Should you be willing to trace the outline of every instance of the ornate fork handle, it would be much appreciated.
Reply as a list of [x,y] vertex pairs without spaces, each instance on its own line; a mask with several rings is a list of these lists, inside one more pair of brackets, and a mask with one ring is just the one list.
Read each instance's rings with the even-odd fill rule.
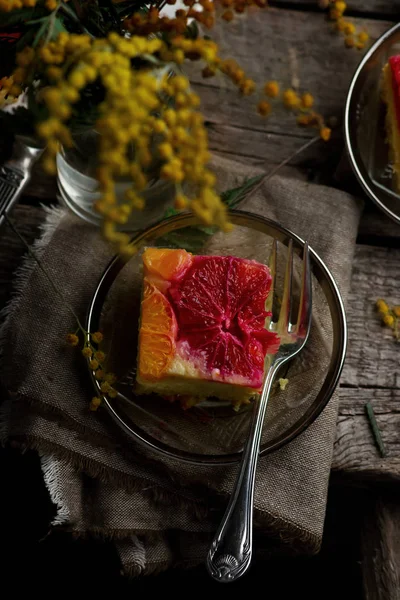
[[20,196],[29,179],[32,166],[42,153],[43,149],[32,145],[28,145],[23,138],[16,137],[11,158],[4,164],[0,166],[0,228],[5,220],[4,214],[8,214]]
[[255,476],[264,417],[272,384],[280,362],[275,362],[269,369],[260,399],[255,405],[253,416],[249,431],[233,493],[223,518],[212,543],[207,558],[207,569],[212,577],[221,582],[232,582],[242,576],[250,565],[252,555],[253,501]]

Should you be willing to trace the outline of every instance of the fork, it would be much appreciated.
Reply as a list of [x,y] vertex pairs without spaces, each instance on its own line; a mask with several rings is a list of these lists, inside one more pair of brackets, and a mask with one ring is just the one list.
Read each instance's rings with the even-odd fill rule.
[[[212,577],[220,582],[231,582],[236,580],[246,572],[251,562],[252,554],[253,504],[255,476],[261,436],[266,409],[273,382],[280,367],[299,353],[307,342],[311,323],[312,297],[309,247],[306,241],[304,245],[300,297],[297,321],[293,324],[291,320],[293,263],[293,243],[291,239],[288,245],[288,254],[285,272],[283,295],[278,320],[274,322],[272,316],[268,318],[266,325],[270,331],[276,332],[280,337],[281,342],[278,352],[270,357],[269,369],[266,374],[259,400],[255,404],[249,432],[245,445],[239,470],[231,498],[207,555],[207,570]],[[276,275],[277,243],[274,239],[271,252],[270,267],[272,278],[272,288],[268,297],[266,308],[272,310]]]

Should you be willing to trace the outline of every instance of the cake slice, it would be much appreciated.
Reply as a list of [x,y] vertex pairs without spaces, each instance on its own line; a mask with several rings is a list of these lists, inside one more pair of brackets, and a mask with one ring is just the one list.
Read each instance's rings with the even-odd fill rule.
[[180,396],[201,399],[212,397],[228,400],[237,405],[246,402],[259,393],[263,380],[266,353],[275,353],[279,346],[279,338],[265,328],[266,312],[265,307],[272,280],[268,267],[255,261],[229,256],[195,256],[181,249],[169,249],[147,248],[143,254],[143,289],[139,335],[137,379],[137,391],[141,393],[155,393],[165,396]]
[[390,148],[389,155],[393,166],[394,174],[394,182],[397,191],[400,191],[400,55],[390,57],[383,70],[382,92],[382,96],[387,106],[386,117],[386,129],[387,139]]

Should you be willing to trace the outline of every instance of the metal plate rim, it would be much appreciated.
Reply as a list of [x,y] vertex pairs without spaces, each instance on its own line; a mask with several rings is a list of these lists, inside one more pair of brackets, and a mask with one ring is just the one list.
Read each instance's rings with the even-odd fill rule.
[[359,79],[366,65],[373,57],[383,44],[389,40],[391,36],[400,30],[400,23],[398,23],[382,35],[374,44],[362,59],[353,76],[350,84],[346,100],[345,108],[344,129],[344,133],[346,149],[353,171],[362,188],[373,202],[388,216],[395,222],[400,223],[400,214],[396,214],[385,205],[373,188],[368,182],[368,175],[365,167],[357,150],[352,115],[353,114],[352,107],[356,101],[355,93]]
[[[340,292],[334,279],[328,268],[316,252],[310,247],[311,262],[318,272],[313,274],[322,278],[331,296],[327,299],[331,314],[336,316],[332,320],[334,332],[333,350],[328,372],[316,398],[303,417],[284,433],[262,446],[260,452],[262,456],[277,450],[291,441],[308,428],[326,406],[337,386],[344,364],[347,346],[347,326],[344,306]],[[220,466],[240,462],[242,451],[224,455],[210,455],[196,454],[176,449],[172,450],[165,444],[143,432],[136,431],[120,413],[112,400],[101,394],[100,385],[90,368],[88,360],[88,369],[96,393],[103,396],[104,405],[108,413],[121,429],[132,439],[157,453],[179,461],[199,465],[209,465]],[[272,220],[257,214],[232,209],[228,214],[233,224],[248,226],[249,221],[269,229],[269,233],[263,232],[274,237],[283,243],[293,240],[295,250],[302,251],[305,241],[294,233]],[[105,284],[115,269],[119,272],[127,262],[116,255],[109,263],[102,275],[92,297],[87,314],[86,329],[89,333],[98,329],[102,299]],[[143,241],[165,229],[171,229],[200,224],[196,217],[187,212],[161,221],[134,236],[131,241],[137,246],[143,245]]]

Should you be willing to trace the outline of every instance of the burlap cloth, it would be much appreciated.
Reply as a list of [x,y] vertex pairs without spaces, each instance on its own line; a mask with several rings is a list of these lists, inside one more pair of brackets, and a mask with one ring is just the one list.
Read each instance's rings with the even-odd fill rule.
[[[222,514],[235,477],[236,467],[194,466],[160,458],[139,447],[118,430],[104,411],[89,413],[87,406],[92,394],[86,368],[80,355],[63,344],[65,333],[75,329],[74,321],[35,263],[28,258],[16,277],[14,299],[6,309],[1,338],[2,355],[1,378],[9,397],[2,407],[2,437],[38,450],[42,458],[43,474],[51,496],[58,509],[53,525],[66,528],[78,535],[97,533],[114,538],[125,572],[132,575],[153,573],[173,565],[194,565],[203,561],[213,532]],[[291,443],[259,461],[255,495],[255,551],[262,553],[316,553],[321,543],[339,397],[335,394],[322,413],[311,426]],[[342,192],[295,179],[275,176],[239,207],[272,218],[306,238],[329,266],[345,299],[349,286],[354,249],[361,207],[354,197]],[[59,208],[50,210],[36,249],[46,270],[62,288],[69,302],[83,320],[95,287],[112,253],[100,238],[97,230]],[[233,187],[257,170],[223,159],[215,159],[214,164],[221,190]]]

